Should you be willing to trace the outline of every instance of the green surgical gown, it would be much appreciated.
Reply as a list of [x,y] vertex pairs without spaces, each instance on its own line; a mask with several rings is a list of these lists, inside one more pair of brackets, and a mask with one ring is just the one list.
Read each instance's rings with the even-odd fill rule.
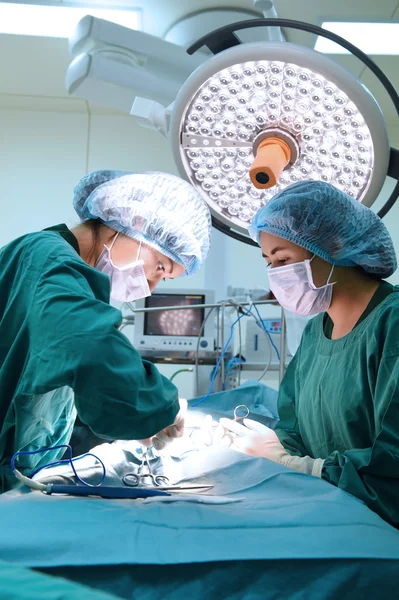
[[[12,242],[0,250],[0,492],[9,489],[16,481],[9,468],[11,456],[17,451],[38,449],[69,442],[77,412],[80,418],[96,435],[108,439],[139,439],[149,437],[172,423],[179,409],[177,389],[151,363],[142,360],[127,338],[118,330],[122,313],[109,305],[110,282],[108,277],[86,264],[79,256],[77,240],[64,225],[53,229],[27,235]],[[61,450],[44,455],[20,456],[18,465],[21,470],[35,468],[58,458],[63,454]]]
[[311,320],[305,330],[300,346],[284,377],[279,394],[279,422],[276,432],[281,442],[290,454],[325,459],[322,472],[322,478],[357,497],[394,526],[399,527],[399,287],[395,287],[378,305],[374,302],[352,332],[340,339],[332,340],[325,335],[325,315],[320,315]]

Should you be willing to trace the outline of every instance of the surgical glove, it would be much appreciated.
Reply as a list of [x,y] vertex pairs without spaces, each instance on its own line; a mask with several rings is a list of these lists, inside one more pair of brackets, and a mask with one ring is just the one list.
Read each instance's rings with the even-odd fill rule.
[[275,432],[271,429],[251,419],[243,419],[244,426],[230,419],[222,418],[220,420],[221,425],[228,431],[227,435],[231,437],[232,442],[231,447],[254,457],[263,457],[286,466],[300,472],[320,477],[324,461],[321,459],[314,459],[308,456],[303,457],[291,456],[284,448]]
[[157,451],[164,449],[167,444],[171,443],[174,439],[182,437],[184,434],[184,426],[187,409],[188,405],[187,400],[183,399],[179,400],[180,405],[180,409],[173,424],[166,428],[161,431],[151,438],[151,442],[154,447]]

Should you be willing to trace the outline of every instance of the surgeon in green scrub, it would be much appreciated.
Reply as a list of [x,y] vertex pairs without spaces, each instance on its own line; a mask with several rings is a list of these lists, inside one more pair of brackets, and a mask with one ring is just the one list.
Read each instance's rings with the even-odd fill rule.
[[250,229],[251,236],[260,244],[267,265],[270,288],[284,309],[302,315],[316,315],[307,325],[298,350],[287,370],[280,389],[278,403],[280,421],[274,431],[250,420],[243,421],[246,427],[225,420],[223,424],[236,433],[235,447],[252,455],[264,457],[299,471],[319,477],[357,497],[392,525],[399,527],[399,288],[384,280],[396,271],[397,263],[393,243],[385,226],[372,210],[327,183],[311,181],[294,184],[279,193],[255,215]]
[[[179,402],[177,390],[151,363],[144,361],[117,327],[121,324],[121,312],[110,305],[110,298],[122,302],[130,302],[150,295],[160,281],[196,272],[206,258],[210,244],[211,225],[209,212],[203,200],[191,185],[172,175],[155,172],[133,174],[120,171],[98,171],[83,178],[74,190],[74,206],[82,223],[70,230],[63,224],[16,239],[0,250],[0,490],[5,491],[17,483],[10,470],[10,459],[16,451],[31,451],[69,442],[76,416],[98,436],[107,439],[140,439],[153,437],[160,445],[181,434],[184,422],[184,402]],[[28,476],[31,470],[61,457],[64,449],[47,453],[19,456],[18,468]]]

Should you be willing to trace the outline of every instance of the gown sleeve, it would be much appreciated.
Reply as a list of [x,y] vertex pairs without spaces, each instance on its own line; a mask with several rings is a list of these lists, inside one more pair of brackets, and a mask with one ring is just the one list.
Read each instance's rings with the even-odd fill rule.
[[295,402],[296,372],[301,346],[300,346],[294,357],[288,366],[280,387],[278,399],[278,407],[279,421],[275,429],[275,431],[281,443],[284,447],[291,455],[300,456],[305,456],[309,454],[305,448],[299,431],[298,422],[296,414]]
[[42,394],[64,386],[70,386],[74,392],[75,403],[79,417],[98,436],[113,439],[140,439],[149,437],[173,423],[179,409],[177,389],[170,381],[161,375],[153,364],[142,360],[127,338],[117,328],[121,321],[121,313],[108,304],[109,280],[78,259],[51,261],[36,286],[30,305],[29,342],[30,360],[24,377],[25,385],[32,394]]
[[398,502],[399,494],[399,343],[397,348],[385,353],[382,357],[379,365],[375,388],[374,405],[375,438],[370,448],[352,449],[342,452],[334,451],[325,460],[322,471],[322,478],[348,492],[362,500],[372,509],[395,526],[399,528],[399,506]]

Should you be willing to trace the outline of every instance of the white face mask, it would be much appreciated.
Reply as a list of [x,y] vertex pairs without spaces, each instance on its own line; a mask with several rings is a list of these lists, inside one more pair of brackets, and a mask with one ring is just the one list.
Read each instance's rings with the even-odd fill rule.
[[141,246],[141,242],[138,253],[137,260],[129,264],[122,267],[118,267],[112,262],[111,255],[112,248],[119,234],[117,233],[109,248],[105,245],[102,253],[101,253],[95,266],[96,269],[108,275],[111,281],[111,299],[122,302],[130,302],[150,296],[151,292],[145,274],[143,260],[139,260]]
[[329,283],[334,269],[333,265],[326,285],[319,288],[316,287],[313,281],[311,266],[311,261],[314,257],[313,255],[312,259],[268,270],[269,281],[271,290],[282,307],[289,311],[305,316],[313,315],[327,311],[331,304],[332,296],[332,290],[334,283]]

